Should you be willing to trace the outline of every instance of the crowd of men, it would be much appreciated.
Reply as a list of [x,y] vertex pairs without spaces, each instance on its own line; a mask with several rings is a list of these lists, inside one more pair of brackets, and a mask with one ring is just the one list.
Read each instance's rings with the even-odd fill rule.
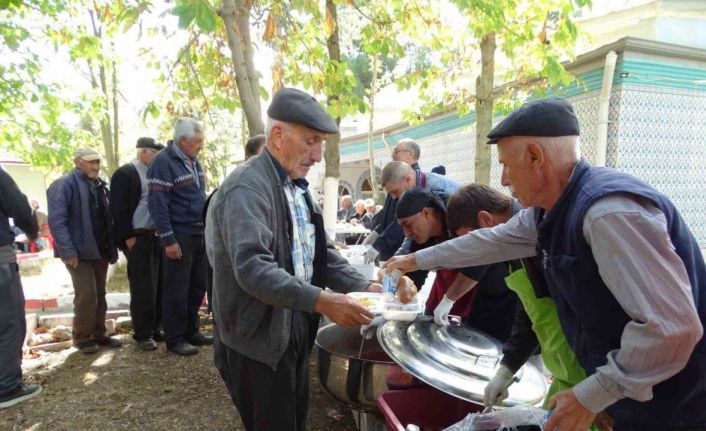
[[[431,269],[437,272],[425,308],[437,325],[448,325],[452,314],[503,342],[503,359],[484,391],[488,408],[502,402],[519,368],[537,351],[554,379],[544,405],[553,409],[546,430],[706,430],[706,343],[702,338],[706,312],[706,266],[696,241],[672,201],[638,179],[615,170],[590,167],[579,155],[579,126],[571,104],[558,98],[525,103],[489,133],[489,144],[497,145],[503,184],[512,190],[512,197],[483,184],[459,185],[440,167],[428,172],[419,167],[420,146],[411,139],[399,140],[379,180],[388,197],[379,211],[374,202],[342,197],[338,220],[362,224],[373,232],[366,238],[366,260],[407,273],[421,288]],[[311,95],[286,87],[276,93],[268,109],[266,133],[250,139],[247,160],[206,200],[204,175],[197,157],[205,139],[200,123],[187,117],[177,121],[173,140],[164,148],[151,138],[138,139],[136,159],[116,170],[109,189],[99,176],[100,156],[92,149],[77,150],[74,171],[53,183],[49,190],[49,225],[55,237],[55,250],[70,272],[76,293],[73,341],[83,354],[121,344],[105,334],[105,276],[120,247],[127,257],[135,341],[143,350],[154,350],[161,339],[177,355],[197,354],[199,345],[214,344],[214,361],[247,430],[305,430],[308,410],[309,358],[321,315],[346,328],[372,324],[374,315],[344,293],[359,291],[379,292],[382,286],[363,277],[337,251],[325,232],[321,208],[308,191],[307,173],[321,158],[326,136],[339,132],[336,122]],[[0,407],[34,396],[41,388],[22,384],[18,353],[25,330],[19,319],[21,294],[13,250],[0,246],[0,294],[14,299],[0,304],[2,323],[12,330],[0,333],[0,388]],[[33,238],[38,230],[25,199],[10,178],[0,170],[0,244],[6,244],[4,223],[10,215]],[[207,286],[214,315],[214,338],[199,333],[198,314]]]

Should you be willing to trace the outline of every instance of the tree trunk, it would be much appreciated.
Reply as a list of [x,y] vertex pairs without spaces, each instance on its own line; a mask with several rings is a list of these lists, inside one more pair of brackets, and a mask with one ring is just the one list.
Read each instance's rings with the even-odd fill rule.
[[[101,133],[105,154],[107,175],[110,176],[117,168],[117,160],[116,156],[117,150],[117,145],[114,145],[110,111],[111,103],[107,84],[106,69],[106,63],[104,59],[100,59],[98,65],[98,82],[93,71],[91,61],[87,60],[91,77],[91,82],[94,89],[100,89],[103,101],[103,114],[100,121]],[[93,33],[96,38],[102,39],[102,29],[97,23],[94,11],[89,9],[88,13],[90,17]],[[115,113],[117,121],[117,109]],[[113,79],[117,80],[115,74]],[[117,132],[117,123],[115,129]],[[115,89],[116,93],[117,96],[117,89]]]
[[[340,133],[329,135],[327,141],[324,155],[325,165],[324,194],[325,203],[324,208],[324,223],[330,236],[335,229],[338,200],[338,182],[340,175],[340,157],[339,146],[341,138]],[[326,0],[326,9],[333,19],[335,26],[334,30],[327,40],[327,46],[330,61],[340,61],[341,57],[340,51],[337,14],[336,6],[333,0]],[[337,96],[331,94],[329,101],[337,99]],[[335,120],[340,125],[340,117]]]
[[490,148],[487,144],[487,135],[490,131],[492,127],[493,104],[494,100],[493,96],[494,54],[496,47],[496,34],[492,32],[483,36],[480,46],[481,50],[481,59],[482,65],[481,72],[476,82],[476,101],[475,105],[476,119],[476,143],[475,147],[476,151],[475,162],[475,182],[487,185],[490,183],[490,177],[491,155]]
[[250,37],[249,19],[251,7],[251,2],[247,0],[223,0],[223,6],[219,13],[224,22],[229,46],[231,51],[231,57],[234,67],[236,84],[242,108],[246,116],[248,124],[248,130],[251,136],[264,133],[264,125],[262,121],[261,114],[259,87],[259,79],[253,63],[253,49]]
[[112,96],[113,118],[113,140],[114,160],[115,168],[120,167],[119,144],[119,132],[118,89],[118,84],[116,66],[115,60],[112,63]]
[[377,188],[376,175],[373,144],[374,122],[374,108],[376,89],[376,84],[378,69],[378,57],[373,55],[372,70],[372,75],[370,87],[369,101],[370,101],[369,125],[368,130],[368,147],[369,159],[370,177],[369,181],[373,192],[373,200],[378,201],[378,192]]

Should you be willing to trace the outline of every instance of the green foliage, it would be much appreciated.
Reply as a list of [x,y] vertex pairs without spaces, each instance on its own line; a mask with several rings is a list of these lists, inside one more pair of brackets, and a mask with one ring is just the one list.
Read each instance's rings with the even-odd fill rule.
[[573,19],[576,6],[590,5],[590,1],[554,0],[453,0],[468,31],[449,32],[448,29],[458,28],[458,17],[432,29],[425,29],[436,36],[433,40],[417,39],[432,51],[434,57],[426,70],[419,72],[413,71],[396,81],[400,89],[417,88],[424,103],[419,110],[407,112],[407,118],[414,120],[419,114],[428,115],[439,109],[456,108],[460,116],[471,111],[475,101],[474,86],[475,79],[480,73],[480,59],[479,42],[484,35],[491,33],[496,34],[495,72],[512,84],[494,92],[493,96],[501,106],[511,106],[514,102],[505,99],[525,97],[535,87],[556,89],[574,82],[575,78],[566,71],[562,63],[573,58],[573,51],[576,40],[579,35]]
[[176,5],[170,12],[179,18],[178,22],[179,28],[188,29],[195,23],[199,30],[204,33],[211,33],[215,31],[217,26],[216,21],[217,17],[211,4],[205,0],[179,0]]

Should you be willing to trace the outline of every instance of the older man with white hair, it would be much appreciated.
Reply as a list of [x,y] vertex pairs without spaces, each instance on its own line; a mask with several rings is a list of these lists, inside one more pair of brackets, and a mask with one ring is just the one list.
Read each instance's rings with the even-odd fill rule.
[[268,110],[267,146],[260,156],[248,160],[227,177],[213,198],[207,214],[206,239],[209,260],[214,269],[213,288],[213,304],[215,323],[214,355],[216,364],[247,430],[305,430],[308,409],[309,373],[309,356],[322,314],[341,326],[352,327],[370,323],[372,314],[344,293],[368,289],[380,291],[381,285],[371,283],[350,266],[327,239],[320,210],[310,195],[305,177],[313,165],[321,160],[324,142],[329,134],[338,133],[338,125],[313,97],[297,89],[283,88],[276,93]]
[[[570,104],[559,98],[531,101],[510,115],[488,134],[489,144],[497,144],[503,182],[526,208],[504,224],[475,231],[451,241],[402,257],[389,265],[403,271],[484,264],[505,260],[538,256],[567,341],[588,376],[572,388],[557,393],[549,403],[555,409],[544,429],[564,431],[586,430],[603,409],[615,420],[614,430],[687,430],[706,429],[706,341],[702,338],[706,312],[706,266],[696,240],[673,203],[660,192],[636,178],[613,169],[591,167],[579,157],[579,123]],[[513,376],[505,376],[506,387]]]
[[152,160],[147,175],[149,191],[148,198],[148,207],[156,228],[156,232],[166,258],[164,288],[162,295],[162,317],[167,349],[179,355],[187,356],[199,353],[195,346],[212,344],[212,339],[199,332],[199,319],[198,312],[206,290],[206,261],[203,236],[204,226],[202,218],[202,211],[205,199],[205,177],[197,156],[203,146],[204,136],[203,126],[194,118],[181,118],[175,123],[174,140]]

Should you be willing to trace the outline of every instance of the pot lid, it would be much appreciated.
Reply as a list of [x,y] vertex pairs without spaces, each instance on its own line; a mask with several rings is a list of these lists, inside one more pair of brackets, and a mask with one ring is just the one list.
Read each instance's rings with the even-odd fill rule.
[[[499,366],[502,355],[502,346],[499,341],[480,331],[464,326],[440,326],[426,318],[422,317],[413,322],[389,321],[380,327],[377,332],[380,345],[390,357],[407,371],[424,382],[442,391],[467,401],[482,404],[485,387],[495,374]],[[508,389],[509,395],[502,405],[509,406],[524,404],[540,404],[546,395],[547,387],[543,375],[534,365],[527,363],[517,372],[515,381]]]

